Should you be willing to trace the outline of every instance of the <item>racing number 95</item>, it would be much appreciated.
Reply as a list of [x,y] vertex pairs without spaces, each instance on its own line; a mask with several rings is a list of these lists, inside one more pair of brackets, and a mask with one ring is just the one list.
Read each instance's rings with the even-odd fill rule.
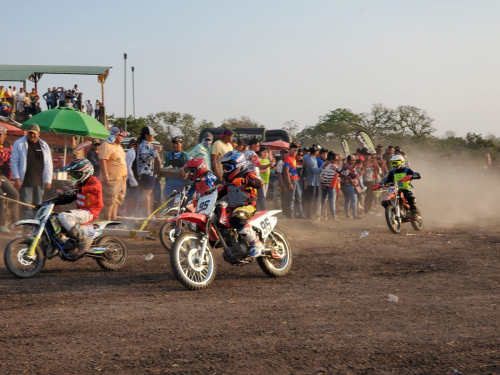
[[202,211],[207,209],[209,205],[210,200],[206,200],[200,203],[199,211]]
[[270,224],[269,218],[265,218],[267,219],[261,221],[260,224],[262,231],[262,236],[265,236],[271,229],[271,222]]

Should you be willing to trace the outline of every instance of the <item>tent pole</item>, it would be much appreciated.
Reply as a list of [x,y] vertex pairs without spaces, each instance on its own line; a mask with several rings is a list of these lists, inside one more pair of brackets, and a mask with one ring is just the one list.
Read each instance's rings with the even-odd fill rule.
[[65,141],[64,150],[64,154],[63,158],[64,162],[63,166],[66,166],[67,149],[67,135],[65,135]]

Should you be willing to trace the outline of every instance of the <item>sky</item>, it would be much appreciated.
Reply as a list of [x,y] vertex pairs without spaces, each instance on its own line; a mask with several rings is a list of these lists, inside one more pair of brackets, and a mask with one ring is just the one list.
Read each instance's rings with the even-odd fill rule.
[[[271,129],[279,129],[288,119],[298,122],[301,128],[316,124],[319,117],[337,108],[348,108],[355,112],[369,112],[375,102],[394,109],[399,105],[412,105],[425,110],[433,119],[439,136],[450,130],[463,137],[467,132],[499,134],[500,105],[500,1],[425,0],[415,1],[251,0],[187,0],[181,1],[159,0],[108,0],[65,3],[57,6],[45,0],[14,1],[3,13],[2,19],[11,19],[13,27],[12,43],[4,46],[0,64],[73,65],[113,66],[104,88],[107,114],[124,115],[124,66],[123,53],[127,52],[127,115],[133,115],[131,66],[135,67],[135,99],[136,117],[163,111],[175,111],[194,115],[198,120],[205,119],[218,125],[226,118],[247,116]],[[40,81],[39,94],[54,86],[72,87],[76,83],[84,94],[84,100],[100,100],[100,87],[95,76],[46,75]],[[26,28],[16,27],[17,20],[24,20]]]

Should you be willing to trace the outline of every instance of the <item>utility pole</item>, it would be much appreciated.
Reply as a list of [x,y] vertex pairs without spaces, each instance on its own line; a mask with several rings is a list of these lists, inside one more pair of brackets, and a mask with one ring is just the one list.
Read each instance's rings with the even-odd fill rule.
[[124,53],[124,130],[127,131],[127,124],[126,107],[126,65],[127,55],[128,54]]
[[134,67],[131,68],[132,72],[132,81],[133,97],[133,115],[134,119],[136,118],[135,115],[135,92],[134,75]]

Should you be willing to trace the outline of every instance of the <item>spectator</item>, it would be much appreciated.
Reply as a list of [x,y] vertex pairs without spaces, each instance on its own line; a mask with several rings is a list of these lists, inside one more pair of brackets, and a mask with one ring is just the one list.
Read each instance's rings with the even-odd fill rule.
[[366,194],[364,204],[364,212],[366,213],[370,212],[374,200],[374,196],[373,191],[370,187],[373,185],[375,176],[378,174],[379,168],[376,162],[376,156],[374,151],[367,151],[366,159],[364,165],[365,163],[365,171],[363,177],[363,184],[366,188]]
[[270,174],[270,183],[267,195],[273,201],[274,207],[275,209],[280,208],[281,208],[278,204],[279,192],[278,187],[279,189],[279,183],[277,174],[276,169],[277,171],[277,163],[282,159],[279,155],[274,158],[274,164],[273,162]]
[[[0,126],[0,195],[2,196],[7,195],[7,197],[16,201],[19,201],[19,194],[10,181],[12,179],[11,164],[10,166],[11,161],[12,147],[5,141],[7,137],[7,131],[4,127]],[[5,202],[1,201],[0,204],[0,232],[8,234],[10,231],[6,226],[6,221]],[[19,220],[19,208],[18,204],[12,203],[10,204],[11,214],[11,222],[14,223]]]
[[[14,182],[14,186],[20,193],[20,201],[27,204],[37,204],[41,202],[43,198],[44,189],[50,189],[53,176],[53,168],[51,152],[48,144],[39,138],[40,132],[39,126],[35,124],[31,124],[28,128],[28,134],[14,142],[11,158],[11,169]],[[31,208],[26,208],[23,210],[24,218],[30,218],[32,214]]]
[[23,101],[26,95],[26,94],[23,88],[20,88],[19,92],[16,94],[14,99],[15,101],[15,111],[21,113],[19,112],[23,112],[24,108],[24,106]]
[[29,96],[31,103],[31,107],[33,108],[35,103],[39,101],[39,96],[36,92],[35,88],[33,88],[31,94],[30,92]]
[[9,86],[5,92],[4,95],[4,97],[8,103],[9,103],[11,108],[13,107],[13,97],[15,94],[12,89],[12,86]]
[[91,149],[87,152],[86,158],[90,161],[94,168],[94,173],[93,175],[98,178],[100,177],[100,173],[99,152],[99,148],[102,142],[98,139],[93,139],[92,141],[92,145]]
[[296,166],[297,164],[296,157],[298,153],[298,148],[297,144],[291,144],[289,154],[285,157],[283,171],[283,181],[286,189],[287,210],[283,212],[287,218],[298,218],[303,219],[305,218],[302,211],[302,192],[300,188],[300,178],[299,178]]
[[43,96],[46,102],[47,108],[49,110],[54,108],[55,100],[54,95],[49,87],[48,90]]
[[10,103],[8,102],[6,97],[4,97],[0,103],[0,116],[7,117],[10,115],[12,109]]
[[80,94],[79,90],[78,89],[78,85],[76,84],[75,83],[74,88],[72,91],[78,96],[78,94]]
[[[172,140],[174,150],[167,153],[164,164],[165,168],[171,168],[182,171],[182,169],[188,160],[188,156],[186,152],[182,151],[183,144],[183,140],[179,137],[174,137]],[[164,195],[166,199],[174,190],[178,190],[185,186],[186,182],[184,176],[177,178],[167,178],[164,190]]]
[[[246,161],[246,165],[247,169],[256,174],[260,179],[260,170],[268,169],[268,166],[262,165],[259,157],[257,153],[260,149],[260,142],[256,138],[252,138],[249,142],[249,149],[244,153]],[[266,206],[264,189],[258,189],[257,194],[258,194],[256,208],[260,211],[266,210]]]
[[212,171],[211,158],[211,149],[213,141],[213,135],[208,132],[204,134],[202,142],[196,145],[187,155],[189,160],[196,158],[200,158],[204,159],[206,164],[209,171]]
[[[244,139],[240,137],[237,137],[235,142],[232,143],[233,145],[234,150],[238,151],[243,153],[246,145]],[[235,145],[237,146],[234,146]]]
[[90,101],[91,100],[87,100],[85,103],[86,111],[85,111],[87,115],[92,116],[93,111],[93,107]]
[[59,94],[57,91],[56,87],[53,87],[52,89],[52,93],[54,97],[53,108],[56,108],[58,106]]
[[338,172],[337,157],[335,153],[329,152],[327,155],[327,160],[331,162],[326,166],[321,175],[321,187],[322,191],[321,200],[321,204],[322,210],[320,216],[322,217],[326,216],[325,204],[327,197],[330,213],[332,217],[333,221],[338,221],[336,218],[336,203],[338,180]]
[[259,152],[260,160],[261,165],[268,166],[268,168],[260,171],[260,176],[263,182],[263,186],[261,190],[263,190],[264,205],[262,206],[265,207],[260,210],[266,210],[266,201],[269,187],[270,177],[270,165],[269,154],[270,154],[268,146],[262,146]]
[[38,101],[36,102],[35,102],[32,108],[32,113],[30,113],[34,116],[42,112],[41,111],[40,103]]
[[60,90],[57,91],[58,95],[59,105],[59,107],[63,107],[66,106],[66,96],[67,94],[64,88],[63,87],[59,87]]
[[72,90],[70,94],[71,103],[73,104],[73,108],[78,109],[77,105],[76,100],[78,97],[78,96],[75,92],[75,90]]
[[96,102],[94,110],[95,118],[96,119],[100,121],[100,110],[101,104],[97,99]]
[[393,146],[388,146],[385,152],[382,156],[382,158],[385,163],[386,167],[387,170],[390,171],[392,170],[392,166],[390,164],[390,160],[393,156],[394,152],[395,151]]
[[151,143],[158,134],[150,127],[147,126],[142,128],[137,153],[137,173],[139,180],[139,189],[142,190],[142,199],[141,201],[145,216],[147,217],[151,214],[152,206],[152,201],[151,197],[155,184],[155,180],[156,180],[154,168],[155,160],[156,159],[161,163],[160,155],[161,149],[161,145],[157,150]]
[[284,161],[288,154],[288,150],[283,148],[280,152],[280,158],[276,166],[276,172],[278,179],[278,189],[276,189],[280,192],[281,204],[281,208],[285,217],[290,216],[288,213],[288,207],[289,207],[287,198],[285,182],[283,175]]
[[132,168],[136,159],[137,139],[132,139],[129,143],[129,149],[126,154],[127,174],[127,189],[126,194],[127,208],[127,212],[130,214],[134,213],[138,203],[140,203],[141,197],[140,191],[138,187],[138,183],[136,179],[137,170],[134,172]]
[[350,217],[350,209],[352,206],[353,216],[356,220],[361,218],[358,216],[357,207],[357,201],[356,190],[358,175],[355,170],[355,164],[358,159],[356,155],[349,155],[346,162],[343,166],[341,172],[341,189],[344,196],[344,208],[347,219]]
[[117,220],[117,214],[118,206],[123,204],[126,192],[126,188],[127,166],[125,160],[125,153],[121,144],[124,138],[128,133],[117,127],[113,127],[110,131],[110,135],[106,140],[102,141],[99,150],[99,159],[101,174],[101,181],[104,182],[103,187],[103,198],[104,206],[103,210],[105,220]]
[[319,145],[313,144],[309,149],[309,154],[304,156],[304,167],[305,171],[303,199],[303,214],[308,219],[312,219],[312,214],[315,204],[315,200],[318,195],[319,181],[319,176],[326,164],[325,162],[322,167],[318,167],[317,157],[319,153]]
[[27,120],[31,115],[31,100],[28,94],[23,98],[24,116],[25,120]]
[[318,167],[322,167],[323,163],[327,160],[327,156],[329,151],[327,149],[321,148],[323,149],[320,149],[318,157],[317,156]]
[[5,93],[4,86],[0,86],[0,99],[4,100],[2,99],[5,97]]
[[215,184],[222,183],[223,179],[223,174],[221,164],[216,162],[228,152],[233,150],[232,142],[234,133],[231,129],[225,129],[219,136],[221,139],[215,142],[212,147],[211,155],[212,173],[216,176],[218,180]]

